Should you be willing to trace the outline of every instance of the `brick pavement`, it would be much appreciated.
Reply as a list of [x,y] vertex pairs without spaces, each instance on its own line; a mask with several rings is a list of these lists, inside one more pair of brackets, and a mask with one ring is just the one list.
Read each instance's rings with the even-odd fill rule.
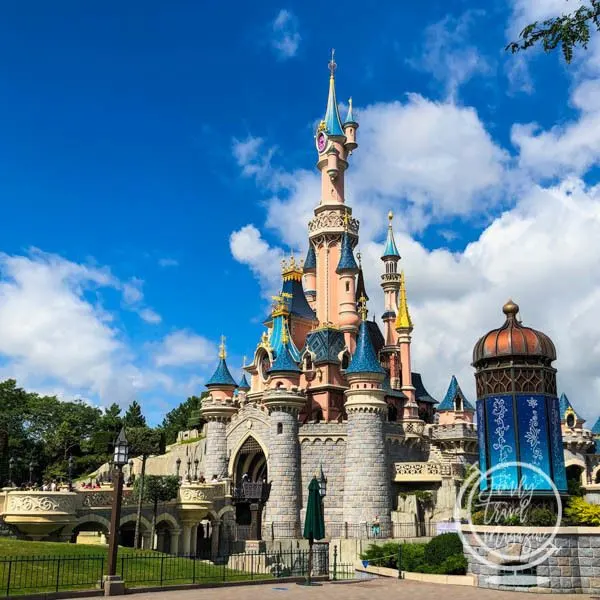
[[[390,600],[390,598],[410,598],[410,600],[439,600],[443,594],[454,600],[531,600],[539,595],[523,592],[509,592],[483,589],[475,587],[442,585],[384,578],[377,578],[356,583],[327,583],[317,586],[307,587],[292,583],[279,582],[262,585],[210,588],[142,593],[131,596],[132,600],[263,600],[310,599],[319,600],[323,598],[330,600]],[[559,594],[560,600],[586,600],[590,596],[583,595]]]

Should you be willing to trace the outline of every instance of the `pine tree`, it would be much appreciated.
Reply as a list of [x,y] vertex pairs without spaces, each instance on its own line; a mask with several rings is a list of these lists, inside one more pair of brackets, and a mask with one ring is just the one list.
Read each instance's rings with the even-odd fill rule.
[[146,427],[146,420],[142,413],[141,407],[135,399],[129,406],[123,419],[123,424],[126,429],[133,428]]

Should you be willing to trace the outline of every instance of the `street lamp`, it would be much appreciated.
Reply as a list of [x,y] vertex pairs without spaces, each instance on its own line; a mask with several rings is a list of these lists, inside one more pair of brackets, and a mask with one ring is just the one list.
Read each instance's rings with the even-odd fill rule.
[[134,463],[133,459],[130,459],[128,463],[129,468],[128,477],[128,485],[133,485],[134,481]]
[[181,462],[182,462],[180,457],[178,457],[176,461],[176,473],[178,480],[180,477],[180,472]]
[[198,470],[199,460],[197,457],[194,461],[195,468],[194,475],[194,481],[198,481]]
[[72,491],[73,487],[72,482],[73,468],[74,464],[74,460],[72,455],[70,455],[68,461],[68,491]]
[[122,429],[115,442],[114,448],[113,463],[116,468],[116,480],[113,484],[113,498],[110,527],[110,535],[108,557],[108,572],[105,581],[108,585],[108,590],[105,590],[106,595],[112,595],[110,588],[114,587],[113,594],[118,593],[120,589],[123,589],[123,584],[119,577],[116,576],[116,566],[118,546],[118,536],[121,508],[123,488],[123,467],[127,464],[129,448],[124,429]]
[[11,457],[8,462],[8,467],[9,471],[8,476],[9,481],[8,482],[9,486],[13,487],[14,486],[13,481],[13,472],[15,465],[16,462],[14,458],[15,457]]
[[29,485],[32,486],[33,484],[33,473],[35,465],[34,461],[32,459],[29,464]]
[[187,464],[187,478],[189,483],[191,483],[191,466],[192,462],[190,457],[188,457]]

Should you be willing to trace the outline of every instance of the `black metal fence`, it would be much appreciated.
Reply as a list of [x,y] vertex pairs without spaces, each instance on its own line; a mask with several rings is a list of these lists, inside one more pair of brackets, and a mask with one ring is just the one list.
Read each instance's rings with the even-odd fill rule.
[[105,556],[86,556],[84,557],[29,557],[5,559],[0,560],[0,593],[7,597],[18,595],[48,592],[57,592],[62,590],[89,589],[96,587],[103,577],[105,560]]

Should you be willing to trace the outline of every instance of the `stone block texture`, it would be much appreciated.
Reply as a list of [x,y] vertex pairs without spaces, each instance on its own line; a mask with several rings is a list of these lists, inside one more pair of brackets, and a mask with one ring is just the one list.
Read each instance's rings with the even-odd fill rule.
[[204,473],[207,480],[210,480],[214,474],[220,477],[227,477],[227,451],[226,422],[219,420],[211,420],[206,425],[206,452],[204,460]]

